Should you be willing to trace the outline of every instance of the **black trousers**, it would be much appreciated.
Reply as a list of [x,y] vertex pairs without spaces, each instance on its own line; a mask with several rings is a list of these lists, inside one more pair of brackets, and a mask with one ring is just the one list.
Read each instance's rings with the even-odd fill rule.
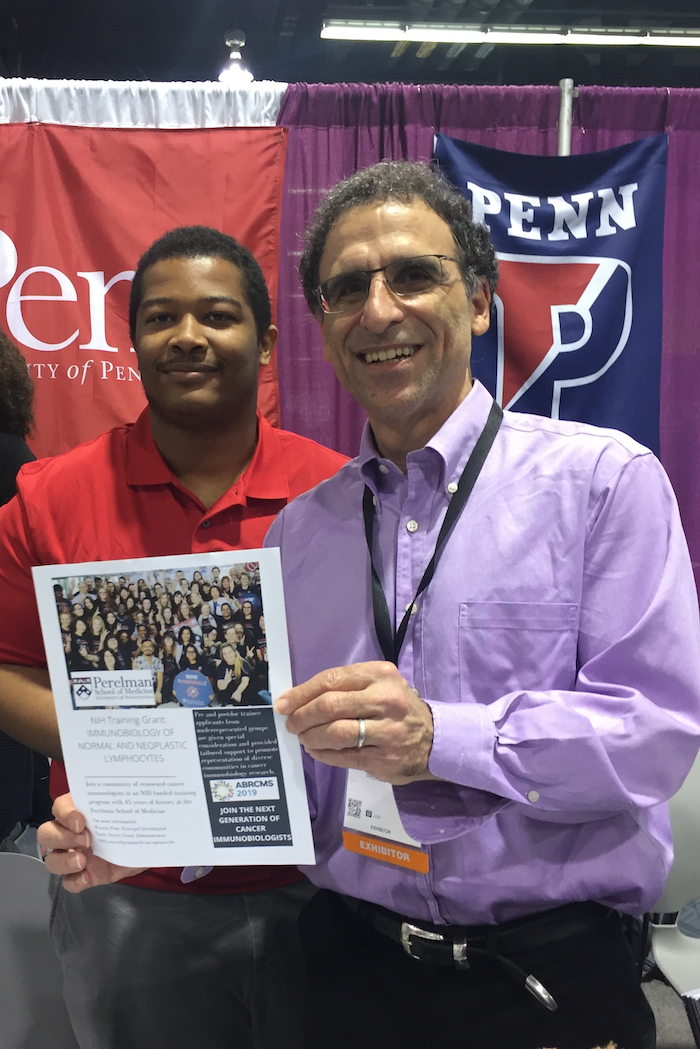
[[592,1049],[612,1041],[621,1049],[654,1049],[655,1021],[640,986],[634,960],[617,914],[610,916],[585,931],[545,946],[510,954],[512,960],[539,979],[555,998],[560,1008],[551,1014],[497,962],[478,958],[469,971],[417,961],[406,954],[400,944],[372,928],[331,892],[321,890],[301,912],[299,927],[307,965],[308,994],[305,1017],[305,1049],[388,1049],[397,1045],[404,1049]]
[[104,885],[76,895],[59,888],[54,901],[52,939],[64,972],[64,997],[80,1049],[302,1049],[303,963],[297,935],[297,916],[314,889],[306,880],[285,887],[249,893],[215,895],[162,891],[121,884]]

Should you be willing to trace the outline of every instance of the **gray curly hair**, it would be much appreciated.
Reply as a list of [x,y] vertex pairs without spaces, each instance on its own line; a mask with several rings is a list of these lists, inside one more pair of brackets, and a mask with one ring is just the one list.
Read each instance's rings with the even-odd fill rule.
[[486,227],[473,221],[471,205],[461,193],[428,164],[408,161],[383,161],[358,172],[337,184],[319,205],[306,231],[305,246],[299,265],[299,272],[305,297],[311,311],[318,317],[321,313],[317,289],[320,282],[319,266],[328,235],[340,216],[354,207],[390,200],[407,203],[420,199],[445,221],[452,233],[457,247],[457,258],[468,294],[473,295],[484,281],[493,295],[498,278],[498,267],[495,252]]

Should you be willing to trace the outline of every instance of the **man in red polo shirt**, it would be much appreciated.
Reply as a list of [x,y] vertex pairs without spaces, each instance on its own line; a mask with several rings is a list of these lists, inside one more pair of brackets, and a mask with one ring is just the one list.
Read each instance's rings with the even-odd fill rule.
[[[115,429],[65,455],[29,464],[19,476],[18,497],[0,511],[0,588],[8,614],[0,624],[0,728],[27,745],[60,760],[60,748],[30,571],[31,565],[115,559],[258,547],[277,512],[291,499],[337,471],[345,457],[296,435],[271,428],[256,412],[257,368],[268,363],[276,338],[265,280],[252,254],[227,235],[202,227],[187,227],[166,233],[141,259],[131,289],[130,326],[149,406],[134,424]],[[53,938],[64,969],[66,1001],[81,1049],[297,1049],[301,1044],[295,1017],[299,1000],[296,918],[311,890],[295,869],[277,866],[221,868],[186,884],[179,869],[157,869],[76,895],[60,887],[54,906]],[[68,790],[63,765],[53,762],[53,797]]]

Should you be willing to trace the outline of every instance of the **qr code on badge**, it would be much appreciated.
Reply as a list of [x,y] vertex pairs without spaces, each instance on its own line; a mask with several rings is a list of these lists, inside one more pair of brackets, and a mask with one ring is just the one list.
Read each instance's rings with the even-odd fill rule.
[[347,805],[347,816],[350,818],[361,818],[362,804],[361,800],[350,798],[348,798]]

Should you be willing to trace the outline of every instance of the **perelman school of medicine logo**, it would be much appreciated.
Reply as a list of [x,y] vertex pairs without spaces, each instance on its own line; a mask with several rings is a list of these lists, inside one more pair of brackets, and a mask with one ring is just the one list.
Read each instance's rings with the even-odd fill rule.
[[475,220],[487,226],[498,255],[500,275],[489,333],[473,340],[472,370],[505,408],[563,419],[570,419],[622,430],[659,454],[659,394],[662,330],[662,260],[667,138],[664,134],[604,152],[561,158],[509,154],[440,135],[436,137],[436,157],[440,170],[471,200]]
[[71,672],[69,676],[74,708],[95,708],[125,706],[155,706],[156,702],[152,675],[148,672],[136,670],[110,671],[105,670],[92,672]]

